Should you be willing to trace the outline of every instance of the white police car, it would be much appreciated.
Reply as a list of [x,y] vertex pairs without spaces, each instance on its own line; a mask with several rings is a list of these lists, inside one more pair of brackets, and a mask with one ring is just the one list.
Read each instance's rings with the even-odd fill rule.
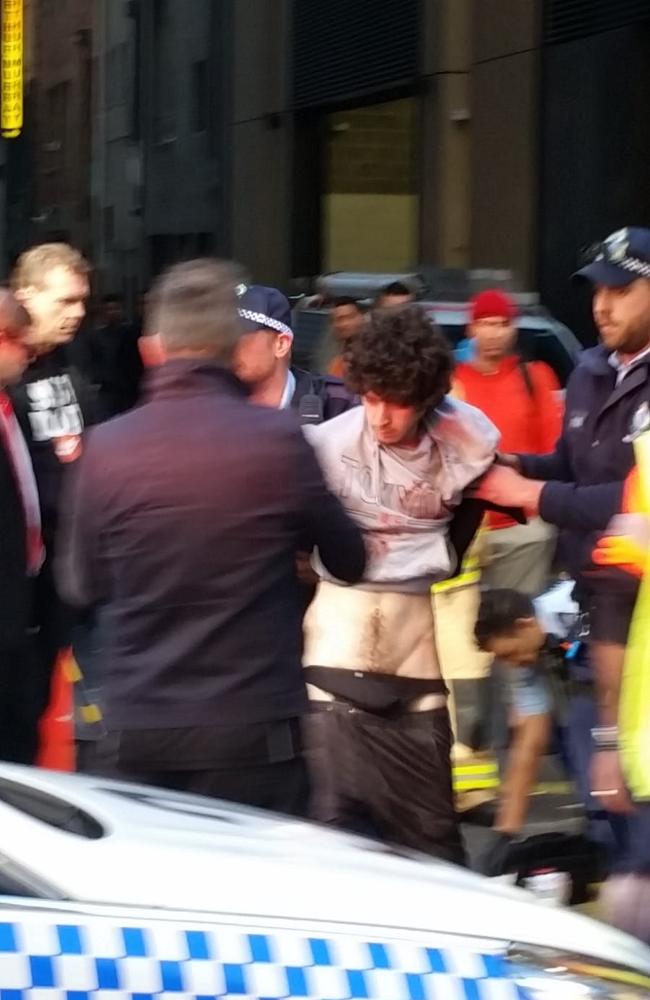
[[217,998],[302,998],[408,1000],[625,1000],[650,996],[650,951],[630,938],[567,911],[548,910],[520,891],[503,888],[452,866],[404,856],[375,844],[313,826],[197,798],[143,787],[0,765],[0,1000],[179,1000]]

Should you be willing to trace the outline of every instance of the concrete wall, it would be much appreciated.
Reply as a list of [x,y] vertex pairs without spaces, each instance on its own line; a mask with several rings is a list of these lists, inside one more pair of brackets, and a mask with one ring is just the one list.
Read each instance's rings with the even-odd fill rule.
[[341,270],[392,273],[410,270],[417,262],[418,212],[418,195],[387,194],[330,194],[324,198],[323,225],[323,268],[325,272]]
[[587,343],[595,337],[589,290],[572,285],[569,280],[579,258],[579,251],[625,225],[650,226],[650,186],[648,182],[648,151],[650,147],[650,22],[646,22],[545,48],[545,69],[544,132],[540,285],[547,305]]
[[324,120],[325,144],[323,153],[325,173],[322,212],[322,270],[398,271],[410,269],[418,262],[417,125],[417,100],[408,98],[330,114]]
[[474,50],[472,76],[472,123],[471,265],[476,267],[509,268],[516,272],[525,287],[534,286],[536,279],[538,231],[540,124],[540,56],[541,0],[473,0]]
[[130,308],[144,281],[144,262],[142,242],[141,191],[142,174],[141,152],[134,120],[134,89],[136,82],[136,46],[135,23],[128,15],[125,5],[105,0],[95,0],[93,33],[96,92],[93,134],[92,207],[94,260],[98,287],[103,292],[116,292],[124,295]]
[[289,0],[232,0],[232,37],[234,41],[232,73],[231,111],[226,126],[227,141],[231,144],[229,170],[230,184],[228,201],[231,223],[230,249],[233,256],[245,266],[257,282],[283,285],[289,276],[290,266],[292,157],[292,120],[288,109],[290,7]]
[[[158,7],[163,15],[157,32],[154,22],[154,5],[150,2],[143,3],[143,71],[146,76],[143,93],[145,216],[145,232],[148,239],[163,236],[186,237],[201,233],[214,236],[218,228],[220,175],[214,144],[215,121],[219,117],[221,93],[213,74],[215,58],[215,18],[221,6],[208,0],[192,0],[192,17],[188,16],[187,4],[168,1]],[[204,129],[197,129],[193,84],[193,67],[201,61],[207,64],[208,86],[207,116]]]
[[420,259],[422,263],[444,267],[466,267],[469,261],[470,242],[471,99],[472,39],[472,0],[427,0],[424,9],[425,14],[423,36],[423,87],[421,99],[420,236]]
[[92,0],[68,0],[67,4],[40,1],[34,5],[34,73],[36,80],[34,165],[35,175],[35,214],[38,220],[35,237],[43,239],[64,235],[84,251],[90,251],[90,213],[89,209],[91,142],[92,77],[91,69],[92,45]]

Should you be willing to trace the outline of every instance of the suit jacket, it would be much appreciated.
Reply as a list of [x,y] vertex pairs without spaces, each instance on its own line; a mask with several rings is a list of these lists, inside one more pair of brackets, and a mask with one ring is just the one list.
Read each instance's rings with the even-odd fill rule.
[[0,650],[12,649],[24,640],[29,616],[29,581],[27,573],[26,528],[24,512],[10,457],[4,443],[4,438],[0,434]]
[[300,715],[306,704],[301,666],[303,594],[294,563],[304,535],[313,538],[332,573],[344,582],[357,582],[365,569],[365,553],[360,532],[326,488],[319,467],[294,414],[250,405],[241,384],[225,370],[202,362],[178,360],[149,371],[142,406],[89,432],[70,501],[63,507],[72,513],[61,543],[60,580],[63,595],[78,605],[101,604],[106,638],[105,712],[109,729],[172,728],[276,721]]

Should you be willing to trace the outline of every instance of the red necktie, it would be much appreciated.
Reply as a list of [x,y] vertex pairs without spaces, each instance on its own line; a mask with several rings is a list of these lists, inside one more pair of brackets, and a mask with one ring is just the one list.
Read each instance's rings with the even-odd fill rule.
[[27,486],[17,465],[15,457],[20,443],[15,440],[15,436],[21,433],[17,426],[11,401],[5,392],[0,391],[0,433],[4,440],[6,450],[11,466],[25,516],[27,565],[30,572],[38,572],[42,564],[44,551],[40,523],[35,523],[30,515],[30,508],[26,500],[26,494]]

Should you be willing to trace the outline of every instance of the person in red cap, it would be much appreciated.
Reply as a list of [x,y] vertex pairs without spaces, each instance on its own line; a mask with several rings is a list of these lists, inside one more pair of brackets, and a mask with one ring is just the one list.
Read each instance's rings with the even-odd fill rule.
[[[455,372],[454,395],[483,411],[501,432],[500,449],[505,453],[545,454],[552,451],[561,432],[562,410],[559,393],[560,386],[553,371],[543,362],[525,362],[517,352],[516,306],[512,298],[503,291],[497,289],[480,292],[472,301],[472,321],[469,330],[473,350],[471,360],[458,365]],[[500,513],[489,513],[486,520],[485,559],[481,583],[487,587],[514,590],[534,598],[543,591],[548,581],[555,548],[555,530],[537,517],[525,525],[517,524]],[[503,696],[500,678],[508,673],[495,663],[490,688],[490,704],[485,706],[485,725],[490,727],[490,741],[498,749],[507,735],[507,700]]]
[[517,331],[515,324],[517,309],[511,297],[501,290],[486,290],[472,300],[472,320],[469,332],[472,341],[473,355],[471,360],[458,365],[456,373],[455,395],[484,411],[501,431],[501,450],[508,452],[511,444],[517,452],[544,454],[552,451],[561,432],[562,409],[559,399],[559,382],[550,367],[541,362],[525,363],[516,350]]
[[[455,374],[454,395],[483,411],[501,432],[501,450],[507,453],[545,454],[552,451],[561,432],[562,410],[559,394],[560,387],[554,372],[543,362],[526,363],[516,351],[517,332],[515,322],[517,310],[512,298],[501,290],[487,290],[476,296],[472,303],[472,320],[469,332],[472,340],[473,355],[470,361],[458,365]],[[502,515],[492,514],[487,524],[494,532],[489,544],[493,573],[488,567],[487,584],[516,589],[534,596],[543,590],[551,558],[550,531],[539,521],[526,526],[516,525]],[[534,541],[538,552],[530,551]]]

